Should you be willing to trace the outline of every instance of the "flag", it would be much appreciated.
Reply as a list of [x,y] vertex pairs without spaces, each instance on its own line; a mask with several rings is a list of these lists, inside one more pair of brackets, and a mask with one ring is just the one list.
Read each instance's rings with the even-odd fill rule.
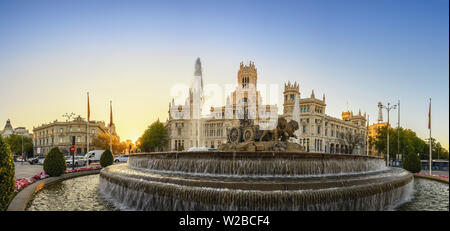
[[429,115],[428,128],[431,129],[431,100],[430,98],[429,109],[429,114],[428,117]]
[[87,117],[89,122],[90,120],[90,108],[89,97],[89,93],[87,93],[87,101],[88,99],[87,104],[87,108],[88,106],[87,111]]
[[113,119],[112,108],[112,101],[110,101],[110,127],[113,123]]

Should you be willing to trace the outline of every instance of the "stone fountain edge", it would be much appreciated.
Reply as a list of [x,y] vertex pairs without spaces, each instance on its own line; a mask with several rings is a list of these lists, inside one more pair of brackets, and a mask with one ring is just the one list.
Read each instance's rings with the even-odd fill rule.
[[99,174],[102,169],[94,169],[96,170],[83,171],[71,173],[67,173],[57,177],[51,177],[41,180],[29,185],[18,193],[16,195],[12,200],[9,205],[6,211],[25,211],[28,204],[34,197],[36,193],[37,193],[44,188],[51,185],[62,182],[62,181],[74,178],[88,175]]

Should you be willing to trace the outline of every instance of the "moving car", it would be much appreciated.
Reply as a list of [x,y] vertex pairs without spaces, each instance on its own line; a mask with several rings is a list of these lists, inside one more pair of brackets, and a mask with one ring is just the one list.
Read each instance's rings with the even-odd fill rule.
[[114,162],[116,163],[121,162],[127,162],[128,160],[128,155],[120,155],[122,156],[118,156],[114,158]]

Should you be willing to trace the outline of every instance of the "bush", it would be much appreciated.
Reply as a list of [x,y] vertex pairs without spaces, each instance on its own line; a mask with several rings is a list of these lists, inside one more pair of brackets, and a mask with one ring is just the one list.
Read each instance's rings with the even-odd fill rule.
[[106,167],[113,164],[114,159],[112,154],[110,150],[105,150],[102,154],[100,158],[100,163],[102,167]]
[[404,156],[403,163],[403,168],[413,173],[415,173],[420,172],[421,168],[421,166],[420,159],[418,155],[413,153],[409,153]]
[[58,147],[53,147],[50,151],[46,156],[44,161],[43,168],[46,173],[51,176],[60,176],[66,170],[67,166],[67,165],[66,161],[62,152]]
[[14,194],[15,184],[15,168],[10,148],[3,140],[1,136],[0,137],[0,194],[0,211],[4,211],[7,207]]

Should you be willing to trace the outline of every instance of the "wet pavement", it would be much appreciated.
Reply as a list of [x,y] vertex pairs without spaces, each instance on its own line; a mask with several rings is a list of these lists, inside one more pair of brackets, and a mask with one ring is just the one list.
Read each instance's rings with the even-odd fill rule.
[[35,164],[31,165],[27,162],[15,162],[15,177],[16,179],[25,178],[31,177],[41,172],[43,172],[43,165]]

